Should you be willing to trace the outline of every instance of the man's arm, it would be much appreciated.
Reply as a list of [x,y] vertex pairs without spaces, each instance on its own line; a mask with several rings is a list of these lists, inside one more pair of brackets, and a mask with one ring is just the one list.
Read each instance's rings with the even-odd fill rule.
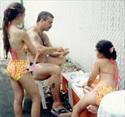
[[49,47],[53,47],[51,42],[50,42],[49,38],[46,33],[43,33],[43,37],[42,37],[44,44],[44,46]]
[[35,55],[37,51],[33,44],[32,43],[27,33],[23,31],[21,31],[20,36],[21,37],[23,42],[25,43],[28,48],[27,47],[28,51],[29,51],[34,55]]
[[[57,57],[61,55],[65,56],[66,55],[69,53],[69,49],[64,49],[61,47],[60,46],[57,50],[57,51],[50,53],[49,56],[53,57]],[[43,33],[43,39],[44,43],[46,46],[47,47],[53,47],[51,42],[50,41],[48,36],[46,35],[48,34]]]
[[23,40],[26,44],[28,48],[28,49],[34,56],[39,50],[39,54],[41,54],[41,55],[45,53],[50,53],[57,50],[57,48],[48,47],[47,49],[43,46],[38,43],[32,41],[31,38],[29,38],[28,34],[24,32],[23,31],[22,36]]

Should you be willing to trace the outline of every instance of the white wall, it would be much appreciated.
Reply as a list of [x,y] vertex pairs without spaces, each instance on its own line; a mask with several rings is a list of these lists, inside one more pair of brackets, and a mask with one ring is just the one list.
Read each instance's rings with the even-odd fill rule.
[[87,0],[82,1],[82,0],[77,1],[75,0],[67,0],[69,1],[63,0],[60,1],[56,0],[45,0],[47,1],[42,0],[41,1],[37,1],[31,2],[28,1],[23,3],[27,7],[26,23],[26,27],[30,27],[31,25],[35,24],[36,18],[39,12],[43,10],[45,10],[49,11],[53,13],[55,17],[53,27],[48,33],[50,38],[54,45],[62,46],[70,48],[70,52],[69,56],[73,61],[78,63],[82,66],[84,70],[89,71],[91,67],[95,60],[95,45],[98,40],[103,39],[107,39],[112,41],[117,51],[118,55],[118,60],[117,58],[120,73],[121,79],[125,79],[125,71],[124,73],[125,64],[123,61],[125,58],[125,54],[124,56],[125,50],[125,1],[123,0]]
[[25,28],[29,28],[35,24],[37,17],[38,13],[41,11],[45,10],[49,11],[55,16],[54,21],[53,27],[52,28],[48,33],[49,36],[54,45],[58,46],[62,46],[70,48],[70,52],[69,56],[73,61],[78,63],[82,66],[84,70],[89,71],[91,67],[95,60],[95,45],[98,40],[102,39],[106,39],[111,40],[114,44],[118,53],[118,59],[117,59],[119,67],[120,73],[121,78],[125,78],[125,73],[124,71],[125,65],[123,61],[125,58],[125,5],[125,1],[123,0],[69,0],[24,0],[24,6],[26,7]]
[[20,2],[20,0],[0,0],[0,29],[2,26],[3,14],[3,12],[10,3],[15,2]]
[[[87,71],[89,69],[93,61],[93,60],[88,62],[88,60],[91,55],[91,59],[92,59],[96,58],[94,56],[95,40],[92,40],[91,37],[93,34],[91,33],[95,30],[94,27],[93,20],[92,7],[93,3],[90,1],[61,1],[53,0],[55,1],[49,0],[51,1],[46,0],[48,1],[26,2],[24,0],[24,5],[25,5],[27,10],[26,15],[26,27],[30,27],[31,25],[35,24],[36,19],[39,12],[45,10],[49,11],[54,14],[55,18],[54,19],[54,23],[52,28],[48,33],[54,45],[67,47],[70,48],[70,52],[69,56],[73,59],[73,61],[80,63]],[[98,2],[93,2],[96,4],[98,4]],[[32,7],[34,6],[34,3],[36,7]],[[86,63],[87,61],[87,64],[84,63]]]

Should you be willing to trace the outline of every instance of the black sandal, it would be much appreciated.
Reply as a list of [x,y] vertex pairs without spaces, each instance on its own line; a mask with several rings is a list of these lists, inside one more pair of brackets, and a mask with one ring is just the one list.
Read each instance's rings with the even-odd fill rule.
[[67,108],[61,107],[63,108],[56,109],[52,108],[54,109],[51,109],[51,113],[57,117],[71,117],[71,112],[66,109]]

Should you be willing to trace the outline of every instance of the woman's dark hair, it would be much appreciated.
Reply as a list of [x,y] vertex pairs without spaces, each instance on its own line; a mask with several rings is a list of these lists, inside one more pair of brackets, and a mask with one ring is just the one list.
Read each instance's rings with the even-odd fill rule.
[[25,11],[25,9],[21,3],[14,2],[16,3],[11,3],[4,12],[3,23],[3,39],[4,49],[6,53],[6,57],[7,59],[8,51],[9,51],[11,47],[10,46],[9,40],[8,27],[12,20],[13,21],[18,15],[22,15]]
[[115,60],[117,56],[115,49],[112,43],[113,42],[111,42],[107,40],[101,40],[96,44],[96,48],[98,52],[103,54],[106,58]]

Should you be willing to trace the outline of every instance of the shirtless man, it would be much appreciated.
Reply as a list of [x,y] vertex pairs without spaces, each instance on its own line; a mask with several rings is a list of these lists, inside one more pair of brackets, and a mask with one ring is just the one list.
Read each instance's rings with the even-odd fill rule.
[[[44,33],[44,31],[48,31],[51,27],[53,22],[53,18],[54,18],[52,14],[48,12],[44,11],[45,12],[41,12],[38,16],[36,25],[27,32],[35,48],[37,48],[40,46],[42,46],[43,50],[43,54],[38,57],[37,62],[38,63],[37,66],[38,66],[34,72],[34,76],[35,80],[44,80],[49,78],[49,81],[52,94],[54,102],[52,108],[51,112],[57,116],[61,115],[61,113],[65,113],[66,116],[67,114],[67,110],[64,108],[60,99],[59,93],[61,81],[61,69],[59,65],[63,64],[65,57],[65,56],[68,52],[68,49],[58,48],[57,51],[52,52],[51,49],[53,50],[53,47],[49,40],[49,39],[46,33]],[[34,59],[32,55],[28,55],[28,57],[30,60],[30,62],[33,62]],[[69,113],[68,114],[69,116]]]
[[37,45],[41,45],[43,46],[45,51],[46,51],[40,58],[40,62],[45,62],[49,63],[47,62],[54,64],[61,65],[63,64],[65,60],[65,56],[69,53],[68,49],[66,49],[60,48],[58,52],[57,51],[52,53],[53,52],[49,53],[45,53],[47,52],[46,49],[47,51],[48,47],[53,47],[47,35],[44,31],[48,31],[52,26],[54,16],[51,13],[44,11],[42,12],[38,15],[37,22],[37,24],[32,28],[28,31],[28,33],[35,47],[39,46]]

